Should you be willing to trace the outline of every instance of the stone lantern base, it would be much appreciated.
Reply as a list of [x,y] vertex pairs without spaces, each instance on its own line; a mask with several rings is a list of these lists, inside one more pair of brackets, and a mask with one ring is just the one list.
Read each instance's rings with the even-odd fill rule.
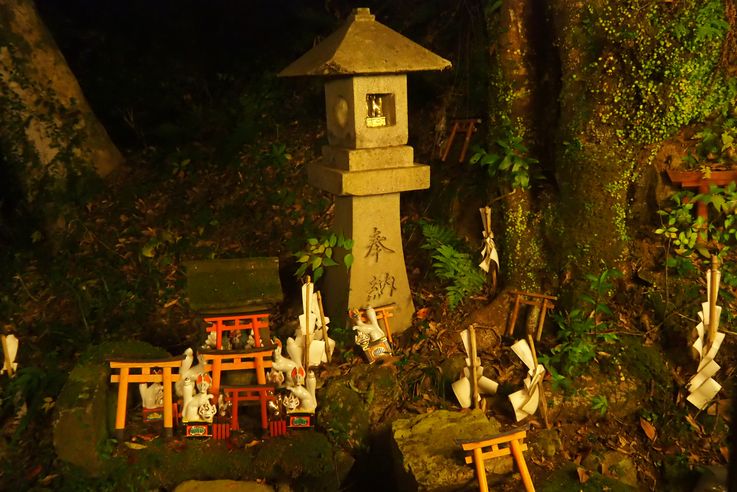
[[399,218],[400,193],[357,197],[336,197],[334,231],[354,240],[353,250],[354,262],[350,270],[340,267],[327,269],[325,278],[326,310],[337,320],[346,320],[350,308],[379,307],[395,303],[391,324],[393,332],[400,332],[411,326],[414,309],[404,261]]

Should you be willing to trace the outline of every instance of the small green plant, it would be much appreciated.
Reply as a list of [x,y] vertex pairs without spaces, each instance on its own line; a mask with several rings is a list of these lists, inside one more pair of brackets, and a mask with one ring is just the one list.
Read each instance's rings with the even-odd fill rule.
[[512,189],[528,189],[532,178],[539,178],[540,174],[532,167],[539,162],[529,155],[528,149],[522,142],[522,135],[509,133],[506,137],[496,140],[491,151],[487,151],[479,146],[475,146],[469,162],[484,167],[490,177],[500,176],[508,182]]
[[720,167],[726,164],[737,162],[737,120],[730,118],[719,118],[710,126],[704,128],[691,138],[697,141],[694,154],[690,152],[683,160],[688,169],[702,169],[707,178],[713,166]]
[[3,411],[14,411],[20,418],[14,437],[19,438],[31,422],[38,420],[45,416],[50,416],[54,405],[54,397],[58,395],[65,380],[65,376],[61,371],[47,370],[34,366],[21,368],[3,391],[0,399]]
[[579,298],[583,305],[565,314],[554,313],[553,317],[558,327],[558,338],[559,344],[552,349],[549,356],[540,358],[547,367],[557,367],[561,376],[573,376],[578,375],[583,367],[595,358],[598,344],[613,341],[617,339],[616,335],[608,331],[609,323],[612,313],[608,306],[607,301],[611,294],[612,285],[611,281],[622,275],[618,270],[605,268],[599,275],[587,274],[586,278],[589,282],[588,292],[581,294]]
[[343,258],[343,263],[348,270],[353,262],[353,256],[351,252],[353,245],[353,240],[345,238],[342,234],[337,235],[334,233],[324,233],[317,237],[311,237],[307,239],[304,249],[294,254],[300,264],[294,275],[301,278],[309,269],[312,273],[312,280],[316,282],[322,277],[325,268],[338,265],[334,258],[335,248],[341,248],[347,251]]
[[453,309],[467,298],[480,292],[486,281],[486,275],[476,265],[469,254],[458,250],[461,246],[460,241],[450,229],[439,225],[423,222],[421,226],[425,241],[421,248],[432,251],[433,269],[437,277],[450,283],[446,286],[447,300],[450,308]]
[[[708,192],[696,195],[688,191],[682,191],[674,194],[671,198],[674,205],[664,210],[657,210],[658,214],[661,218],[661,226],[655,230],[656,234],[663,236],[666,242],[666,250],[669,252],[672,245],[676,254],[688,258],[695,252],[706,258],[711,258],[710,249],[717,252],[718,257],[722,257],[737,241],[737,185],[733,181],[725,187],[711,186]],[[705,221],[702,217],[693,217],[693,211],[694,205],[699,202],[705,203],[710,213],[709,220]]]
[[591,400],[591,408],[600,412],[600,416],[604,416],[607,412],[609,403],[605,395],[594,395]]

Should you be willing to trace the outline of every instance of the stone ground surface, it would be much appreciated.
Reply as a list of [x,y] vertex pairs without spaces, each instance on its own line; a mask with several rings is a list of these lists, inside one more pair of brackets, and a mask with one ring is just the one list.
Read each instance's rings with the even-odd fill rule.
[[[464,464],[464,453],[456,441],[488,438],[500,432],[500,424],[493,418],[487,418],[481,410],[465,412],[439,410],[407,419],[396,420],[392,426],[394,450],[396,456],[397,475],[401,483],[398,490],[448,491],[465,489],[468,485],[476,480],[473,466]],[[511,473],[513,468],[511,456],[486,461],[486,469],[489,482],[493,483],[496,475]]]
[[261,483],[250,481],[218,480],[203,481],[191,480],[182,483],[175,488],[173,492],[273,492],[276,490],[272,487]]

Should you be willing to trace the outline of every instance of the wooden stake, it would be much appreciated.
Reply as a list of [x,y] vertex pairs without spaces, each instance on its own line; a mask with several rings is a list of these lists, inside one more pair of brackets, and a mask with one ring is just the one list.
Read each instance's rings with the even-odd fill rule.
[[541,341],[542,332],[548,306],[548,299],[543,299],[542,305],[540,311],[537,330],[536,337],[536,341],[539,342]]
[[471,365],[472,395],[474,409],[478,409],[478,399],[479,395],[478,386],[478,378],[477,369],[478,365],[477,360],[477,354],[475,330],[475,325],[471,324],[468,329],[470,349]]
[[717,284],[718,260],[716,255],[712,254],[712,261],[710,273],[709,311],[709,322],[708,329],[707,348],[706,353],[709,350],[716,337],[716,328],[718,319],[717,314],[716,302],[718,293]]
[[[545,396],[543,382],[543,377],[538,382],[539,399],[540,409],[547,430],[551,428],[548,418],[547,405]],[[528,335],[528,341],[532,353],[534,365],[535,367],[534,371],[537,371],[538,362],[533,337],[532,335]]]
[[304,363],[305,375],[309,370],[309,359],[311,342],[310,323],[310,306],[311,290],[310,292],[311,281],[310,276],[307,276],[305,286],[306,295],[305,296],[305,325],[304,348]]
[[325,321],[324,310],[320,290],[316,293],[318,304],[319,312],[321,320],[323,339],[325,343],[325,352],[328,364],[331,362],[331,350],[329,346],[328,339],[327,327]]
[[515,299],[514,306],[509,325],[507,332],[507,336],[512,336],[514,332],[519,310],[521,297],[521,293],[516,292],[518,293],[514,293]]

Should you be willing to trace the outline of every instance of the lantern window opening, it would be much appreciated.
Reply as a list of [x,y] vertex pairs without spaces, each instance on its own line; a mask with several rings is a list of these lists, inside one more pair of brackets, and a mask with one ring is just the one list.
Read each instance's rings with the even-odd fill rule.
[[396,110],[395,97],[393,93],[367,93],[366,98],[367,113],[366,120],[366,126],[371,128],[378,127],[394,126],[396,123]]

